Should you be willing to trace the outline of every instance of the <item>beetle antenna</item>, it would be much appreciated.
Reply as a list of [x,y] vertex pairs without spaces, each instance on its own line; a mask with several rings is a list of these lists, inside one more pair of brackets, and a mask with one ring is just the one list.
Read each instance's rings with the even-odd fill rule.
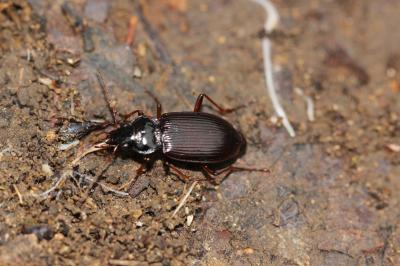
[[115,108],[112,107],[109,95],[108,94],[106,86],[101,74],[99,70],[98,69],[96,75],[99,83],[105,100],[107,104],[108,109],[112,116],[114,125],[118,123],[117,117],[117,113],[115,109]]

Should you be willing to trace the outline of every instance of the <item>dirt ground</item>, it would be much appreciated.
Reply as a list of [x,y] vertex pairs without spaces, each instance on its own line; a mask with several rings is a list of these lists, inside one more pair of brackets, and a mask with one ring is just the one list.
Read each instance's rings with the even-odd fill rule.
[[[265,12],[257,5],[247,0],[161,0],[141,1],[69,0],[0,1],[0,265],[327,265],[400,265],[400,60],[399,1],[395,0],[320,0],[274,1],[281,16],[279,27],[272,35],[274,70],[280,97],[298,136],[290,138],[275,116],[265,88],[261,40]],[[207,181],[197,185],[183,208],[172,219],[172,214],[189,187],[174,175],[165,173],[160,162],[138,182],[148,186],[136,197],[124,197],[89,181],[97,178],[103,185],[115,189],[134,176],[139,164],[128,158],[116,157],[110,168],[105,168],[110,157],[103,153],[91,154],[83,158],[77,167],[71,168],[69,163],[93,140],[83,139],[79,144],[62,151],[74,139],[66,139],[62,132],[72,121],[111,119],[94,74],[101,69],[115,107],[123,114],[137,108],[154,115],[156,106],[144,89],[152,91],[161,100],[165,112],[192,109],[197,95],[204,91],[225,106],[247,106],[224,117],[241,130],[248,142],[246,154],[238,160],[237,165],[270,168],[271,173],[234,173],[217,187]],[[294,92],[297,86],[315,102],[316,121],[308,122],[305,101]],[[51,187],[61,176],[65,181],[44,196],[37,196]],[[193,179],[202,177],[202,173],[184,170]]]

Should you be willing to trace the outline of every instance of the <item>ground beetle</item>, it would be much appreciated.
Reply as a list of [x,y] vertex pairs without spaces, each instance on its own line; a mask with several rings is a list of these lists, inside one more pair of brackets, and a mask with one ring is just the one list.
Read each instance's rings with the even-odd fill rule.
[[[148,169],[148,165],[158,159],[162,159],[165,166],[172,169],[183,181],[187,181],[188,177],[178,169],[175,165],[195,166],[204,172],[205,176],[211,180],[224,173],[224,178],[236,171],[254,171],[269,172],[269,169],[258,169],[232,166],[236,159],[241,156],[244,151],[246,144],[245,137],[227,121],[216,115],[200,111],[204,97],[219,110],[220,115],[237,109],[226,109],[222,107],[205,94],[199,94],[193,112],[176,112],[162,113],[161,104],[154,95],[147,91],[157,104],[157,118],[147,116],[140,110],[136,110],[128,114],[122,115],[117,113],[115,109],[111,106],[104,82],[99,72],[97,77],[108,107],[112,115],[113,121],[104,123],[96,127],[91,127],[95,130],[112,126],[112,130],[108,132],[105,141],[97,144],[82,156],[94,151],[106,149],[113,149],[114,153],[119,152],[142,158],[142,164],[138,169],[135,178],[124,184],[121,188],[126,188]],[[131,120],[133,116],[137,117]]]

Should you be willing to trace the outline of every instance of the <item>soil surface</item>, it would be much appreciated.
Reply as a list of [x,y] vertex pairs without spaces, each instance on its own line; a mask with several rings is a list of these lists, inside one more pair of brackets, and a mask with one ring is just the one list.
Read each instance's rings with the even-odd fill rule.
[[[342,265],[400,265],[400,61],[399,0],[343,0],[320,0],[274,1],[281,17],[278,29],[271,35],[275,78],[281,100],[296,131],[297,137],[290,138],[274,113],[265,88],[261,42],[265,12],[253,2],[244,0],[154,0],[148,1],[108,0],[18,0],[0,2],[0,265]],[[233,173],[218,186],[204,181],[195,186],[184,207],[173,217],[173,213],[190,186],[171,173],[166,173],[161,162],[157,162],[134,186],[136,197],[129,196],[126,191],[112,192],[134,177],[140,164],[131,159],[102,152],[88,154],[74,168],[70,164],[79,154],[101,138],[101,134],[93,134],[79,141],[64,134],[72,123],[98,119],[111,119],[95,75],[97,70],[101,71],[108,89],[112,104],[121,114],[140,108],[147,114],[156,115],[155,103],[145,90],[150,91],[160,99],[164,112],[192,110],[197,94],[204,92],[226,107],[246,106],[223,117],[239,128],[247,140],[247,153],[237,161],[237,165],[269,168],[271,173]],[[300,88],[315,104],[315,122],[308,121],[305,100],[296,94],[294,88]],[[193,180],[205,177],[201,172],[184,169],[184,173]],[[207,105],[203,111],[216,112]]]

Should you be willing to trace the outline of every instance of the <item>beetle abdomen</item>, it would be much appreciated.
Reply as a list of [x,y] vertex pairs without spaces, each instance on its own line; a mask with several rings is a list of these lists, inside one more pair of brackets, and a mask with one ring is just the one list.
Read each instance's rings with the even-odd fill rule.
[[241,149],[245,142],[241,134],[237,131],[225,120],[213,114],[198,112],[177,112],[173,113],[166,113],[161,116],[160,121],[160,126],[162,138],[163,152],[166,157],[179,161],[197,163],[220,163],[235,159],[239,156]]

